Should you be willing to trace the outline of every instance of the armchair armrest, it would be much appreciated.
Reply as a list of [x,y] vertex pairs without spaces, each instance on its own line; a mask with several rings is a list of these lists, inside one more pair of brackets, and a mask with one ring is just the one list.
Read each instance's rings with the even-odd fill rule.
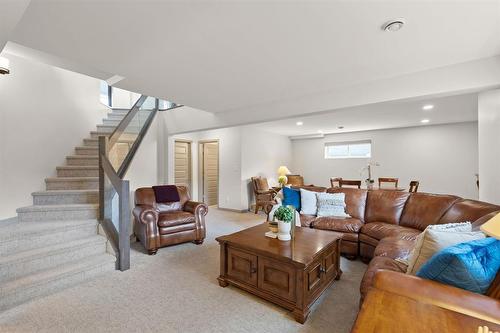
[[197,244],[201,244],[206,236],[205,219],[206,214],[207,216],[208,210],[208,206],[204,203],[192,201],[187,201],[184,205],[183,210],[190,213],[194,214],[195,218],[195,222],[197,226],[196,229],[196,236]]
[[146,249],[151,253],[155,253],[160,246],[160,236],[157,223],[159,215],[157,210],[153,206],[147,205],[139,205],[134,208],[132,212],[135,221],[134,226],[134,233],[141,241]]
[[134,218],[139,222],[145,224],[149,221],[152,220],[155,222],[159,221],[158,220],[158,212],[153,206],[147,205],[139,205],[134,208],[132,213],[133,213]]
[[418,277],[391,271],[381,270],[376,273],[374,280],[374,288],[413,299],[416,301],[440,307],[449,310],[494,323],[500,324],[500,301],[483,295],[474,293],[461,289],[439,283],[434,281],[423,279]]
[[196,215],[200,214],[204,216],[208,213],[208,207],[205,203],[192,201],[187,201],[184,205],[183,210],[187,212],[189,212]]

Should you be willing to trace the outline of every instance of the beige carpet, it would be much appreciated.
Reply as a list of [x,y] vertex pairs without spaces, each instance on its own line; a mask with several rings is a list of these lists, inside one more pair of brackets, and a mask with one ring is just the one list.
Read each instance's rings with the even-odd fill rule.
[[366,266],[360,262],[342,259],[341,265],[344,272],[341,279],[326,291],[316,304],[315,308],[304,325],[295,322],[289,312],[233,287],[219,288],[216,278],[219,273],[219,248],[215,238],[262,222],[265,216],[250,213],[242,214],[210,209],[207,224],[208,234],[204,244],[199,246],[189,243],[161,249],[156,256],[149,256],[143,253],[138,243],[134,243],[131,271],[123,272],[117,271],[87,283],[21,306],[0,314],[0,332],[281,332],[349,332],[358,310],[359,284]]

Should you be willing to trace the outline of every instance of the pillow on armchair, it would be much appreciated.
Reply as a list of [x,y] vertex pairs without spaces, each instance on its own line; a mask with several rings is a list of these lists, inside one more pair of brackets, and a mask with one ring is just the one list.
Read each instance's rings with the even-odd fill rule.
[[500,241],[493,238],[485,238],[468,242],[458,244],[444,249],[437,253],[420,268],[416,275],[419,277],[436,281],[473,292],[485,294],[500,268]]

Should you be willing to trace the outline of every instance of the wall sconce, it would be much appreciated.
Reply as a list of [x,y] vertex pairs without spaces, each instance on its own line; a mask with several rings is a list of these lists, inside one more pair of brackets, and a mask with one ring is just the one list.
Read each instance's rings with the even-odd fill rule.
[[0,74],[9,74],[10,72],[9,66],[10,64],[9,59],[2,57],[0,57]]

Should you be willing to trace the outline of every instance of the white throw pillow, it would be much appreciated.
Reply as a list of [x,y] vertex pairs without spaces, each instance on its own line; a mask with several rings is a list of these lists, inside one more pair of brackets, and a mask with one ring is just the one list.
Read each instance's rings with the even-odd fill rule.
[[485,236],[481,231],[474,232],[473,233],[471,223],[456,223],[458,224],[438,225],[432,225],[426,228],[417,238],[415,246],[410,255],[408,265],[407,274],[415,275],[423,264],[436,253],[447,247],[461,243],[484,238]]
[[351,216],[345,213],[346,204],[345,203],[345,193],[316,193],[317,199],[317,207],[318,205],[317,216],[319,217],[324,216],[347,217]]
[[317,211],[317,195],[316,197],[317,192],[309,191],[304,189],[300,189],[301,201],[301,214],[310,215],[316,215]]

